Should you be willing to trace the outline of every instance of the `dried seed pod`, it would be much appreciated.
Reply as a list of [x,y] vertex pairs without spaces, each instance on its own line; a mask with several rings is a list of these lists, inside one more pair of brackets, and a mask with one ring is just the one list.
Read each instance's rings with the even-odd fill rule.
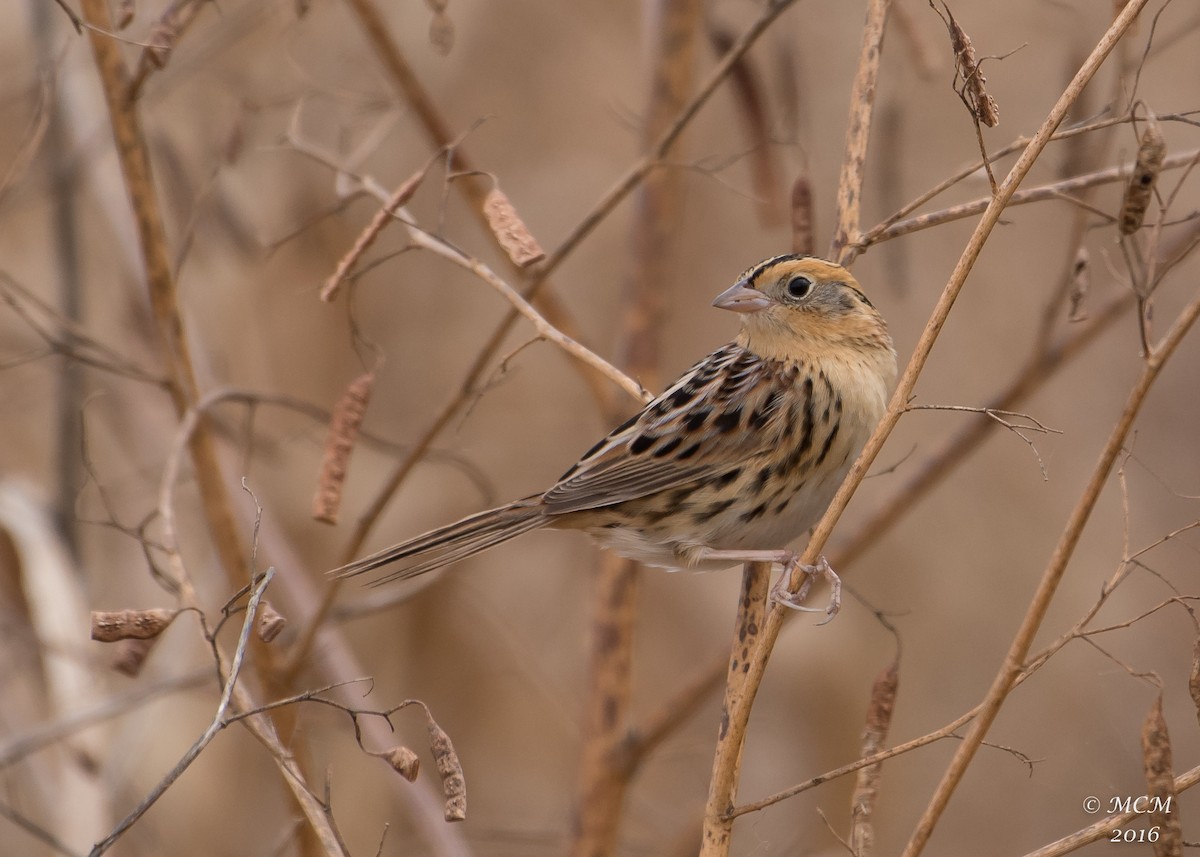
[[1148,826],[1160,829],[1160,838],[1153,843],[1156,857],[1178,857],[1182,852],[1182,833],[1177,804],[1178,797],[1175,789],[1171,742],[1162,709],[1162,695],[1160,691],[1145,719],[1141,735],[1149,812],[1147,816]]
[[336,525],[342,497],[342,491],[351,454],[370,399],[374,381],[374,373],[368,372],[353,381],[348,387],[334,409],[325,444],[317,490],[314,496],[312,515],[316,520]]
[[156,643],[157,639],[127,638],[119,641],[112,664],[113,669],[131,678],[139,675],[150,652]]
[[1189,691],[1196,709],[1198,723],[1200,720],[1200,639],[1199,637],[1194,645],[1192,663],[1189,681]]
[[429,30],[429,40],[434,49],[439,55],[444,56],[449,55],[454,43],[455,29],[451,18],[443,11],[437,11],[431,20]]
[[169,8],[167,12],[152,25],[147,40],[148,44],[144,52],[144,56],[155,68],[160,69],[165,67],[178,39],[179,33],[178,23],[173,8]]
[[335,299],[343,281],[347,278],[354,266],[370,247],[387,224],[391,222],[397,209],[406,204],[416,192],[434,160],[430,160],[427,164],[406,179],[393,193],[381,210],[377,212],[350,249],[340,260],[334,271],[325,282],[318,298],[323,302],[331,302]]
[[433,719],[427,709],[426,714],[430,740],[430,748],[443,784],[444,801],[444,817],[446,821],[461,821],[466,819],[466,806],[465,779],[459,758],[448,735]]
[[173,620],[179,611],[159,608],[142,610],[129,610],[109,612],[93,611],[91,615],[91,639],[101,642],[113,642],[129,639],[147,640],[157,637]]
[[1081,245],[1072,266],[1070,287],[1068,293],[1069,308],[1068,321],[1077,322],[1086,319],[1087,315],[1082,306],[1090,289],[1090,256],[1089,251]]
[[791,199],[792,249],[794,253],[813,254],[815,247],[813,232],[813,203],[811,183],[806,175],[802,174],[793,183]]
[[121,0],[117,7],[114,17],[114,25],[117,31],[121,31],[127,28],[133,21],[135,14],[135,8],[133,0]]
[[1119,216],[1119,230],[1122,235],[1130,235],[1137,231],[1142,225],[1154,187],[1161,172],[1167,146],[1155,119],[1152,116],[1148,121],[1139,141],[1139,148],[1135,165],[1126,188]]
[[277,611],[269,601],[263,600],[260,602],[256,632],[259,638],[265,643],[271,643],[287,625],[287,619]]
[[370,754],[383,759],[406,780],[413,782],[417,778],[419,770],[419,759],[416,753],[407,747],[400,744],[382,752]]
[[522,221],[508,197],[497,188],[493,188],[486,196],[483,205],[483,213],[497,241],[505,251],[515,266],[524,268],[544,258],[545,253]]
[[981,70],[972,41],[950,11],[948,6],[943,2],[945,13],[943,20],[949,31],[955,56],[956,74],[962,81],[962,86],[958,93],[974,117],[983,124],[989,127],[995,127],[999,121],[998,105],[986,89],[986,79]]

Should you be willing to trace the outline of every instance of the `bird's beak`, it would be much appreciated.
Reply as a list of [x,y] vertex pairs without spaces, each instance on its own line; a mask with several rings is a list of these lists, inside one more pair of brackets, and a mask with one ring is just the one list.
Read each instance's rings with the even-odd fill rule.
[[739,281],[718,296],[711,304],[715,307],[739,313],[752,313],[763,309],[774,303],[771,299],[760,291],[750,287],[746,281]]

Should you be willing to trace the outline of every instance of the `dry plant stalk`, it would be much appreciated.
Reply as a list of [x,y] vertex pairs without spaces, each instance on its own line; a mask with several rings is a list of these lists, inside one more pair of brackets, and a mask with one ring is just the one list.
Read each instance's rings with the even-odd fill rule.
[[[568,853],[576,857],[614,854],[626,796],[639,756],[624,753],[632,728],[634,635],[640,597],[638,563],[606,552],[598,567],[591,593],[587,689],[584,701],[579,770],[573,805],[573,829]],[[637,204],[629,235],[629,271],[621,292],[623,310],[618,348],[623,367],[633,376],[657,387],[659,376],[661,323],[666,302],[664,287],[672,274],[673,225],[681,205],[681,178],[676,170],[662,170],[647,175],[636,195]],[[653,49],[649,74],[652,81],[640,132],[643,151],[650,154],[689,102],[695,82],[695,59],[702,36],[702,4],[696,0],[663,0],[657,3],[653,29],[647,34]]]
[[324,449],[317,490],[314,496],[312,516],[315,520],[330,524],[337,523],[350,456],[352,452],[369,403],[375,379],[374,372],[367,372],[355,379],[348,387],[334,409]]
[[[898,662],[894,661],[878,675],[873,685],[862,737],[861,756],[865,759],[884,750],[893,714],[898,687]],[[851,828],[849,842],[854,857],[870,857],[874,850],[874,829],[872,819],[878,792],[882,762],[865,766],[858,771],[851,801]]]
[[735,626],[732,651],[728,662],[725,691],[718,735],[713,775],[710,781],[702,834],[700,857],[714,857],[727,854],[731,843],[737,784],[740,771],[740,755],[745,736],[736,717],[752,701],[757,688],[757,681],[749,672],[764,641],[771,571],[770,563],[748,563],[744,567]]
[[545,258],[545,253],[526,226],[509,199],[500,189],[494,187],[486,196],[483,203],[483,212],[490,228],[498,243],[504,250],[514,265],[521,269]]
[[837,220],[828,258],[847,265],[855,252],[853,246],[860,233],[861,199],[865,173],[865,163],[875,103],[876,87],[885,31],[891,0],[870,0],[864,26],[859,62],[850,97],[850,118],[846,134],[845,155],[839,179],[837,195]]
[[1135,164],[1126,186],[1118,220],[1120,234],[1127,237],[1141,228],[1155,186],[1163,168],[1166,152],[1166,145],[1156,120],[1152,115],[1148,120],[1140,139],[1138,152]]
[[1150,828],[1159,827],[1160,837],[1152,843],[1156,857],[1179,857],[1182,853],[1182,831],[1178,808],[1178,796],[1175,786],[1171,743],[1168,729],[1162,710],[1162,692],[1156,698],[1144,721],[1141,736],[1144,769],[1150,808],[1147,818]]
[[146,640],[155,638],[167,628],[178,614],[178,609],[152,608],[141,610],[127,610],[111,612],[93,611],[91,617],[91,640],[108,643],[128,639]]

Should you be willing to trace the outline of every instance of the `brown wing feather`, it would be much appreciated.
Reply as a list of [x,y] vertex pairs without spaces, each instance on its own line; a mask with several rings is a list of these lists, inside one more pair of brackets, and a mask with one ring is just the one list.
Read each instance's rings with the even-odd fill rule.
[[798,366],[764,360],[734,342],[730,343],[696,364],[673,385],[638,414],[601,441],[542,496],[546,513],[556,515],[608,506],[689,484],[718,467],[727,467],[773,448],[784,434],[789,416],[784,392],[797,381]]

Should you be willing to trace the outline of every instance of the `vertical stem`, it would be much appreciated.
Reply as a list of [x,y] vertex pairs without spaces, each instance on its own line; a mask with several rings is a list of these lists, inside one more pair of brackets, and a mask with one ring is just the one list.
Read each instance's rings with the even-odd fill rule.
[[[52,206],[51,219],[51,238],[58,281],[59,308],[63,316],[74,324],[81,321],[81,283],[77,236],[75,171],[69,168],[68,146],[59,104],[59,86],[47,86],[48,98],[45,108],[49,114],[44,145]],[[81,483],[81,409],[83,397],[83,367],[75,360],[64,358],[56,392],[56,462],[57,476],[56,499],[58,525],[71,550],[77,549],[75,498]],[[32,10],[39,66],[43,69],[52,68],[56,62],[53,47],[55,10],[48,3],[35,3]],[[64,328],[65,348],[69,351],[73,335],[71,326]]]
[[[106,0],[81,0],[82,17],[89,25],[88,36],[108,109],[118,160],[132,209],[151,306],[167,376],[167,387],[175,412],[182,419],[187,419],[199,395],[158,196],[154,182],[148,145],[141,127],[138,103],[130,97],[130,79],[119,42],[110,34],[114,30]],[[188,437],[188,448],[208,527],[230,589],[237,592],[251,577],[248,556],[239,533],[208,418],[202,415]],[[336,846],[323,819],[316,815],[316,801],[293,787],[297,804],[311,819],[302,845],[310,854]],[[251,729],[257,734],[271,733],[271,740],[299,753],[302,747],[293,747],[293,710],[278,707]],[[260,678],[270,693],[275,683],[270,668],[273,652],[256,642]],[[292,758],[286,772],[300,768]]]
[[[120,165],[134,215],[151,306],[167,370],[167,388],[177,415],[182,416],[197,399],[197,389],[159,204],[151,170],[149,152],[142,130],[136,103],[128,99],[129,77],[118,41],[108,34],[113,30],[106,0],[81,0],[82,17],[90,24],[88,35],[106,99]],[[250,578],[247,562],[220,470],[212,436],[205,423],[192,436],[190,450],[208,524],[231,587],[238,589]]]
[[734,806],[746,732],[732,715],[745,705],[747,692],[753,696],[754,689],[747,681],[748,669],[764,628],[771,567],[770,563],[748,563],[744,568],[722,712],[717,741],[716,756],[704,816],[700,857],[720,857],[729,853],[734,818],[730,813]]
[[839,181],[837,196],[837,221],[828,257],[848,264],[852,259],[841,258],[846,248],[858,235],[861,210],[861,200],[866,156],[874,107],[877,81],[885,28],[891,0],[870,0],[865,22],[859,63],[850,98],[850,114],[846,137],[846,149]]
[[[606,557],[598,569],[594,601],[592,646],[571,854],[577,857],[600,857],[614,853],[624,795],[634,770],[629,754],[624,752],[629,725],[633,639],[637,600],[638,563]],[[632,269],[623,291],[623,365],[632,375],[651,387],[658,387],[659,340],[665,289],[671,280],[670,245],[681,190],[679,171],[651,171],[638,191],[631,236]],[[696,44],[700,33],[700,0],[651,0],[652,83],[642,136],[643,149],[651,153],[690,99],[694,80]]]
[[620,752],[626,732],[630,705],[633,629],[636,616],[639,564],[605,552],[595,580],[588,678],[585,702],[579,780],[571,822],[571,854],[577,857],[599,857],[613,853],[629,771]]

